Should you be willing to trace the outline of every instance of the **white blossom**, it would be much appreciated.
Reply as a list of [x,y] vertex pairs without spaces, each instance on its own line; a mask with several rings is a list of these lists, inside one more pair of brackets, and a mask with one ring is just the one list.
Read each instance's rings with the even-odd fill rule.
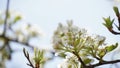
[[[58,68],[76,68],[80,68],[80,63],[78,61],[77,57],[73,55],[68,55],[70,56],[67,55],[65,59],[64,58],[63,62],[61,62],[58,66]],[[78,67],[76,67],[76,66],[77,66]]]

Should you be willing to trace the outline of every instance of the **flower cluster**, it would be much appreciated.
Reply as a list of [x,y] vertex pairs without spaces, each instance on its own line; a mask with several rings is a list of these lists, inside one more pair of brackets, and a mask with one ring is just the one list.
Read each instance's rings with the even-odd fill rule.
[[[72,23],[72,21],[68,21],[67,26],[65,26],[60,23],[57,29],[54,34],[53,39],[53,46],[56,52],[57,54],[58,52],[58,55],[64,58],[66,57],[68,52],[74,55],[72,55],[72,61],[73,60],[75,61],[77,57],[77,61],[80,61],[81,65],[84,64],[82,65],[86,64],[84,65],[89,65],[94,64],[92,63],[96,61],[94,60],[98,60],[99,63],[106,61],[103,58],[107,53],[115,49],[118,45],[117,43],[113,45],[109,45],[105,44],[105,37],[99,35],[91,36],[88,35],[86,30],[85,29],[81,29],[76,26],[75,27]],[[78,65],[77,67],[73,67],[71,63],[71,60],[71,59],[64,62],[67,62],[68,65],[65,66],[71,66],[66,68],[77,68],[81,66]],[[68,63],[69,61],[70,63]]]
[[64,26],[60,23],[57,29],[54,33],[53,39],[54,47],[56,50],[66,50],[70,51],[74,50],[74,47],[78,44],[78,40],[79,42],[81,37],[81,39],[85,37],[86,33],[86,30],[84,29],[80,29],[76,26],[73,26],[72,21],[68,21],[68,26]]

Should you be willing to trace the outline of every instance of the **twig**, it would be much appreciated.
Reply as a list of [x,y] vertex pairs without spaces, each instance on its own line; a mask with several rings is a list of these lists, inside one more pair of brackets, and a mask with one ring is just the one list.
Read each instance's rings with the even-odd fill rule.
[[87,68],[85,64],[82,60],[80,56],[75,52],[72,53],[77,57],[79,62],[82,64],[83,68]]
[[79,62],[82,64],[83,68],[95,68],[95,67],[107,64],[112,64],[120,62],[120,60],[107,61],[105,61],[91,65],[87,65],[89,66],[85,65],[85,64],[82,60],[80,56],[74,52],[72,53],[77,57]]
[[29,57],[29,53],[27,52],[26,51],[24,47],[23,49],[24,55],[27,59],[29,63],[28,65],[28,63],[26,64],[33,68],[35,68],[31,61]]
[[33,50],[34,47],[27,42],[21,42],[16,39],[8,39],[12,42],[15,42],[20,44],[24,44],[23,45],[31,47]]
[[120,35],[120,32],[117,32],[113,30],[109,30],[112,34],[116,35]]
[[[3,39],[9,42],[15,42],[21,44],[25,46],[27,46],[33,49],[34,47],[27,42],[21,42],[16,39],[10,39],[10,38],[3,35],[0,35],[1,38],[5,38]],[[3,45],[1,48],[0,46],[0,50],[4,49],[6,45],[7,46],[9,44],[7,44]]]
[[7,3],[6,14],[4,22],[4,28],[3,35],[5,35],[7,27],[7,22],[9,11],[9,6],[10,0],[7,0]]
[[120,60],[115,60],[111,61],[107,61],[95,64],[89,66],[95,67],[107,64],[112,64],[120,62]]

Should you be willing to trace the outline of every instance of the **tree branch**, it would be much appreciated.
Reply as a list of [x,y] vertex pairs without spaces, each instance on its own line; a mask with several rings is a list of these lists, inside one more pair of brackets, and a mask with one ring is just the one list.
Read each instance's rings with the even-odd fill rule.
[[7,5],[5,18],[4,23],[4,28],[3,35],[5,35],[7,27],[7,21],[9,13],[9,8],[10,0],[7,0]]
[[89,66],[92,66],[93,68],[99,66],[107,64],[112,64],[120,62],[120,60],[115,60],[111,61],[107,61],[95,64]]
[[120,32],[117,32],[113,30],[109,30],[112,34],[116,35],[120,35]]
[[72,53],[77,57],[79,62],[82,64],[83,68],[87,68],[85,64],[82,60],[80,56],[75,52]]
[[118,18],[118,22],[119,26],[118,29],[120,32],[120,15],[116,18]]
[[31,47],[33,50],[34,47],[27,42],[21,42],[16,39],[8,39],[12,42],[15,42],[23,45]]
[[0,50],[2,50],[8,45],[10,44],[8,43],[7,45],[6,42],[14,42],[21,44],[25,46],[27,46],[33,49],[34,47],[27,42],[21,42],[16,39],[10,39],[10,38],[3,35],[0,35],[0,38],[2,38],[6,41],[4,45],[1,47],[0,46]]

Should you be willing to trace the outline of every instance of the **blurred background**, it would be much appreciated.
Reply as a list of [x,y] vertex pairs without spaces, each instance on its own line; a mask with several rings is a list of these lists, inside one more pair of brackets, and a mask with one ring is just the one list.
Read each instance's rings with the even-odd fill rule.
[[[14,12],[18,12],[23,17],[22,21],[19,22],[20,23],[22,22],[22,24],[27,23],[29,23],[37,27],[38,31],[40,31],[41,35],[39,39],[33,39],[31,42],[31,44],[33,44],[39,48],[41,48],[50,50],[54,49],[52,47],[52,38],[53,34],[56,29],[58,25],[58,23],[62,23],[66,25],[66,21],[71,20],[73,21],[74,25],[75,25],[81,28],[84,28],[89,31],[87,32],[92,35],[92,34],[96,34],[101,35],[106,37],[106,43],[110,44],[114,44],[115,42],[119,42],[119,36],[114,35],[109,32],[103,25],[103,17],[106,17],[111,16],[111,18],[115,18],[115,15],[112,8],[114,7],[112,6],[118,6],[119,9],[120,7],[120,1],[118,0],[10,0],[10,11],[14,13]],[[22,46],[18,46],[18,44],[14,44],[12,47],[13,50],[17,50],[16,52],[12,53],[12,58],[11,60],[6,62],[6,68],[30,68],[30,67],[26,65],[27,61],[23,54],[22,49],[23,48]],[[62,62],[62,59],[57,57],[54,58],[54,59],[46,63],[45,68],[57,68],[57,65]],[[6,6],[7,0],[0,0],[0,12],[4,12],[6,10]],[[106,56],[106,57],[108,60],[112,58]],[[117,53],[120,49],[116,49],[116,51]],[[19,27],[19,26],[20,25],[16,26]],[[120,56],[119,57],[116,58],[119,58]]]

